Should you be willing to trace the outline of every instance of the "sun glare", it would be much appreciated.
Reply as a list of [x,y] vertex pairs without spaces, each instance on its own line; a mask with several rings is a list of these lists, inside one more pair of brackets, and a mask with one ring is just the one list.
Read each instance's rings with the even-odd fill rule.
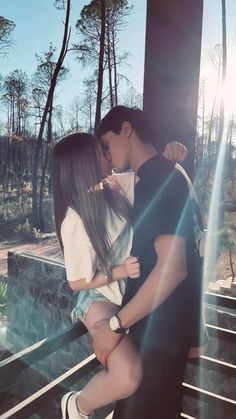
[[235,98],[236,94],[236,53],[232,50],[228,52],[227,65],[227,71],[226,80],[224,86],[221,86],[221,82],[218,76],[218,71],[215,66],[208,62],[202,69],[202,77],[205,82],[205,106],[207,111],[211,112],[214,102],[219,106],[222,98],[225,109],[225,118],[227,119],[231,117],[232,113],[236,112],[236,102]]
[[228,61],[228,68],[226,82],[224,86],[222,88],[221,94],[225,105],[226,117],[236,111],[236,102],[235,98],[236,94],[236,80],[235,76],[236,70],[236,55],[234,55],[233,59]]

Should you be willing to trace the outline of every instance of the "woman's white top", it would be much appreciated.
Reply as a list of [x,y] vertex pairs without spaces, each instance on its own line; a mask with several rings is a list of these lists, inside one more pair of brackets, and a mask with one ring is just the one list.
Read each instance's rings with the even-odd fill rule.
[[[67,211],[66,216],[61,225],[61,235],[64,248],[64,258],[67,277],[67,281],[76,281],[85,277],[87,283],[91,282],[96,272],[99,268],[97,257],[84,226],[83,221],[76,211],[69,207]],[[113,213],[108,212],[107,219],[107,225],[108,231],[112,245],[114,257],[114,266],[122,264],[130,254],[132,242],[132,230],[125,219],[118,217]],[[134,196],[134,172],[115,174],[111,176],[111,187],[114,187],[127,197],[131,204],[133,204]],[[122,279],[97,288],[98,291],[115,304],[120,305],[125,291],[126,280]]]

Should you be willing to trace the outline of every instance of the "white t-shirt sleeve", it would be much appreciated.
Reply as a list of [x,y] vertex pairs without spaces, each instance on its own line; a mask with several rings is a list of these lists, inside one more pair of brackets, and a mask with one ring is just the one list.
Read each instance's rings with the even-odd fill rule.
[[64,259],[66,271],[67,279],[69,281],[75,281],[80,279],[85,278],[87,283],[91,282],[97,269],[97,258],[81,219],[77,213],[70,209],[69,213],[63,221],[61,228],[61,235],[64,248]]

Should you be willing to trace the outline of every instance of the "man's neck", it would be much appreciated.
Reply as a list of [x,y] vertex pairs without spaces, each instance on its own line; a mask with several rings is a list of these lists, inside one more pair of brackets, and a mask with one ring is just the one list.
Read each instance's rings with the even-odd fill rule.
[[134,144],[132,149],[130,165],[131,169],[136,173],[137,173],[138,169],[148,160],[152,157],[153,157],[159,154],[158,153],[152,144],[145,144],[139,141],[139,142]]

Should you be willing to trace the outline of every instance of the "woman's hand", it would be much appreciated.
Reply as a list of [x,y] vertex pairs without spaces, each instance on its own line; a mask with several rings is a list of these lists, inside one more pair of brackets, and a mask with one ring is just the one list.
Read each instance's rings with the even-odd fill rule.
[[172,142],[167,144],[163,153],[163,156],[167,159],[176,162],[180,162],[186,159],[188,152],[186,147],[182,144],[176,141]]
[[140,274],[140,263],[138,257],[135,257],[131,256],[127,258],[124,263],[125,273],[126,271],[126,276],[133,279],[139,278]]

